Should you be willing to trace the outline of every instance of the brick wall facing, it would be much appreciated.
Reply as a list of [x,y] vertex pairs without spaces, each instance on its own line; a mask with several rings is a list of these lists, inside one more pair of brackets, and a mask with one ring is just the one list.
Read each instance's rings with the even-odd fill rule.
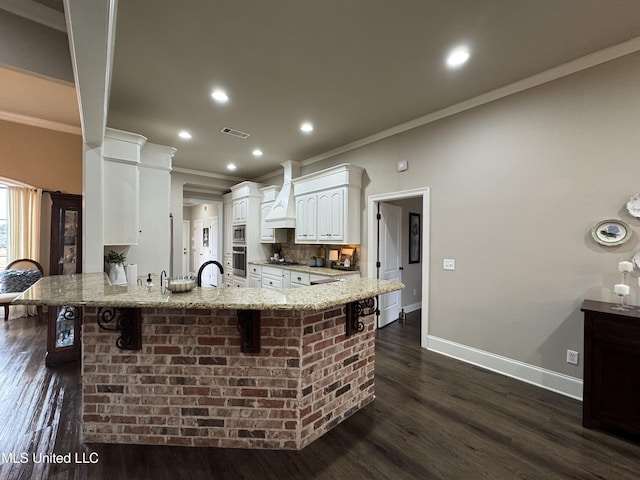
[[365,330],[345,338],[344,307],[312,312],[261,311],[261,352],[257,354],[240,353],[240,335],[236,327],[236,310],[142,309],[142,351],[120,350],[114,345],[119,333],[101,330],[96,323],[96,309],[85,307],[83,329],[83,435],[86,442],[281,449],[301,449],[374,399],[374,328],[372,315],[364,318]]

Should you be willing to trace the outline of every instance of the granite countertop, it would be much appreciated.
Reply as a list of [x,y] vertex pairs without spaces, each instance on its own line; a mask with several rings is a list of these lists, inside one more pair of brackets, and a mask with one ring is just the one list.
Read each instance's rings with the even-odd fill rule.
[[311,267],[307,264],[285,265],[274,263],[267,261],[250,261],[249,264],[264,266],[270,266],[300,272],[335,277],[356,274],[360,274],[359,270],[344,270],[334,269],[327,267]]
[[176,309],[189,308],[217,309],[290,310],[318,310],[372,297],[404,288],[403,283],[365,278],[345,280],[326,284],[287,289],[255,288],[197,288],[187,293],[170,293],[158,285],[153,287],[139,286],[112,286],[104,273],[48,276],[41,279],[16,299],[13,303],[26,305],[79,306],[102,306],[150,308],[159,307]]

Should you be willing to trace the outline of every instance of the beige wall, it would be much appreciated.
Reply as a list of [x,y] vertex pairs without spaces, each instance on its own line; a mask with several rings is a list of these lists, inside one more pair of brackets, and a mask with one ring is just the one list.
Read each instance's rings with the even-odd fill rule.
[[29,184],[46,190],[59,191],[66,193],[82,194],[82,136],[15,123],[0,120],[0,176]]
[[[566,348],[583,351],[583,327],[580,306],[584,298],[611,300],[610,289],[620,279],[616,271],[617,261],[629,258],[638,247],[639,220],[629,216],[624,206],[631,195],[640,192],[640,88],[640,54],[634,54],[413,130],[306,167],[303,174],[347,161],[365,167],[364,206],[369,195],[421,187],[431,187],[430,334],[489,352],[580,378],[583,368],[565,363]],[[591,241],[590,230],[595,223],[606,218],[621,218],[632,226],[635,235],[625,246],[604,248]],[[443,257],[456,259],[456,271],[442,271]],[[396,173],[396,161],[408,160],[409,171]],[[369,245],[366,237],[368,212],[363,212],[363,247]],[[639,287],[633,277],[634,302]]]

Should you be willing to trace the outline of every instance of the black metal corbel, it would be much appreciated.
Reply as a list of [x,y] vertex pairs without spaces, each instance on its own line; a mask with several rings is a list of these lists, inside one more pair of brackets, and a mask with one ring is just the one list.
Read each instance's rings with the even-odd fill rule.
[[364,317],[378,312],[377,303],[377,297],[373,298],[368,298],[363,300],[351,302],[346,304],[346,309],[345,334],[347,337],[358,332],[362,332],[365,328],[364,323],[359,320],[360,317]]
[[[97,322],[100,328],[104,330],[121,332],[121,336],[116,340],[116,346],[121,349],[126,350],[140,350],[142,346],[141,309],[137,308],[125,308],[107,307],[109,308],[100,307],[97,312]],[[109,325],[115,320],[114,326]]]
[[261,349],[260,340],[260,310],[237,310],[237,327],[241,335],[241,351],[245,353],[259,353]]

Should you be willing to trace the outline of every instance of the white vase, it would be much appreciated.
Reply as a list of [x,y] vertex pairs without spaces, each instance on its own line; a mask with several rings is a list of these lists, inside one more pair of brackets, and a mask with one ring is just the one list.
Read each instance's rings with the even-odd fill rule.
[[109,266],[108,277],[111,285],[121,285],[127,283],[126,275],[124,267],[122,264],[115,264],[111,263]]

